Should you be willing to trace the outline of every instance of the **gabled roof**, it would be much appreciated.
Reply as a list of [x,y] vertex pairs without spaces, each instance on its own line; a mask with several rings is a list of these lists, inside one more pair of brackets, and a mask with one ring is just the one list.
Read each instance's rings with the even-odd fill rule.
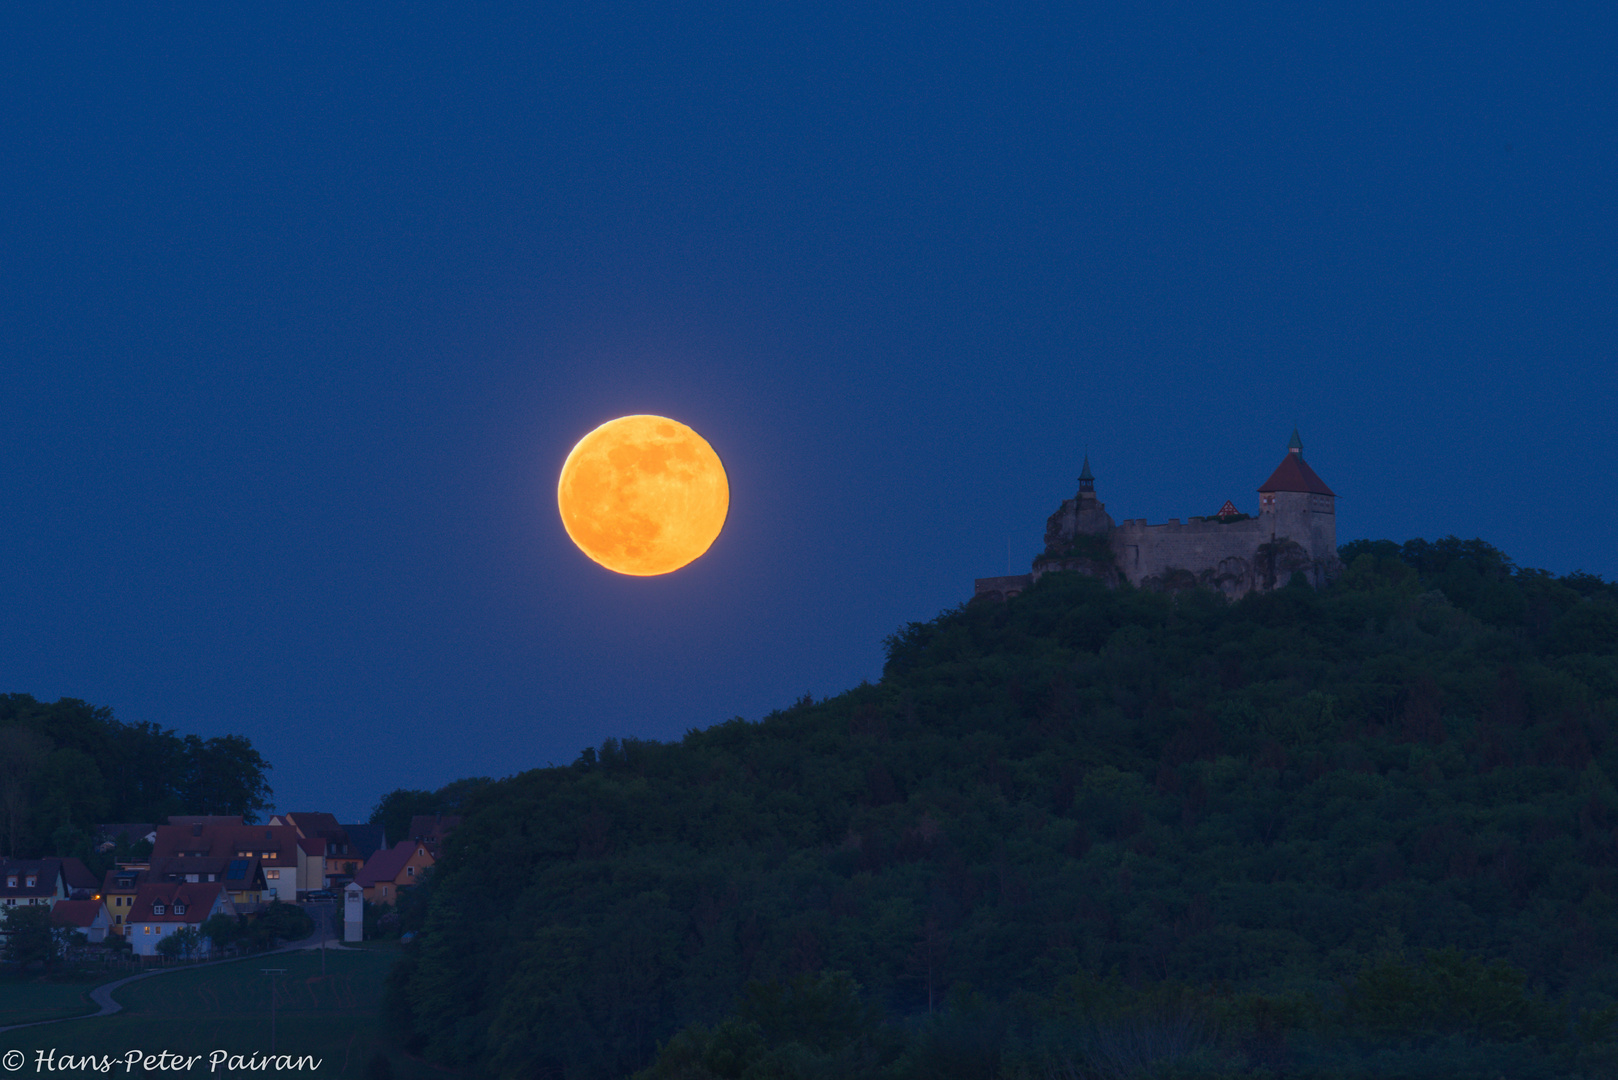
[[[62,877],[61,860],[54,858],[32,860],[22,859],[7,859],[0,862],[0,897],[11,898],[34,898],[54,896]],[[30,874],[35,878],[35,884],[30,887],[27,883]],[[17,879],[14,887],[8,884],[13,875]]]
[[102,901],[92,900],[64,900],[58,902],[51,910],[51,920],[54,925],[82,928],[90,928],[105,909]]
[[[102,894],[133,891],[151,876],[150,871],[146,869],[127,869],[115,868],[107,872],[103,880]],[[120,880],[128,880],[128,885],[120,885]]]
[[383,882],[394,883],[411,859],[419,851],[431,861],[432,857],[425,844],[414,840],[403,840],[391,849],[377,851],[354,876],[354,882],[367,887]]
[[1291,450],[1272,474],[1268,481],[1257,490],[1261,493],[1278,492],[1301,492],[1331,496],[1336,495],[1314,472],[1303,460],[1301,449]]
[[340,838],[345,832],[344,828],[337,820],[334,814],[321,812],[290,812],[282,815],[283,820],[296,828],[300,836],[305,838],[318,836],[335,840]]
[[69,893],[81,889],[87,889],[93,892],[98,889],[99,883],[93,874],[79,858],[69,856],[61,860],[64,882]]
[[[199,924],[204,921],[223,891],[222,883],[187,883],[151,882],[140,885],[125,923],[172,923]],[[185,905],[185,911],[179,915],[174,912],[175,904]],[[154,905],[159,903],[165,907],[161,915],[154,912]]]
[[260,871],[258,856],[231,858],[228,862],[220,880],[237,891],[250,890],[259,885]]

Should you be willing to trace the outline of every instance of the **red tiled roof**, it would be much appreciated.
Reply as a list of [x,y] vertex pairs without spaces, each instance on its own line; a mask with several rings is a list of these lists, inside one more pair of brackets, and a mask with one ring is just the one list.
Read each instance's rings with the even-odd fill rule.
[[326,836],[342,832],[342,828],[334,814],[321,812],[288,812],[281,817],[295,827],[302,836]]
[[1289,452],[1265,484],[1257,490],[1262,493],[1271,492],[1302,492],[1332,496],[1336,495],[1314,472],[1303,460],[1301,452]]
[[53,925],[89,928],[103,908],[102,902],[94,900],[61,900],[52,908],[51,917]]
[[326,840],[318,835],[299,838],[298,845],[307,855],[324,855],[326,848]]
[[354,876],[354,883],[367,887],[383,882],[393,883],[419,849],[425,852],[425,845],[412,839],[398,842],[394,848],[376,852]]
[[[223,888],[222,883],[181,883],[155,882],[140,885],[125,921],[129,923],[176,923],[199,924],[206,919]],[[174,914],[175,903],[186,905],[183,914]],[[156,903],[164,904],[164,914],[153,913]]]
[[266,851],[277,854],[262,860],[265,866],[282,867],[295,865],[296,857],[294,846],[298,840],[297,831],[293,826],[210,824],[200,821],[191,824],[160,826],[152,855],[153,860],[175,857],[196,857],[200,855],[235,858],[237,851],[248,851],[261,858]]

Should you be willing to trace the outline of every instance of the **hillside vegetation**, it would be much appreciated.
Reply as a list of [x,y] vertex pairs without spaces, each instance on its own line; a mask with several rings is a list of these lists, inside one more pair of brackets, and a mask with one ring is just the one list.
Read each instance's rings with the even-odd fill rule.
[[109,709],[66,698],[47,704],[23,693],[0,694],[0,852],[12,857],[37,858],[45,855],[80,856],[99,873],[111,866],[108,858],[92,852],[93,831],[98,823],[163,823],[172,814],[242,815],[249,823],[270,806],[271,789],[264,775],[271,767],[245,736],[227,735],[204,739],[145,722],[123,723]]
[[1343,578],[1319,594],[1301,582],[1232,604],[1205,590],[1166,596],[1055,573],[1007,604],[969,604],[892,636],[882,681],[748,722],[734,719],[671,744],[613,739],[566,767],[533,770],[473,791],[418,917],[421,931],[393,976],[389,1009],[403,1038],[433,1061],[499,1077],[675,1077],[1416,1076],[1593,1076],[1617,1074],[1618,930],[1618,588],[1596,577],[1521,570],[1485,542],[1452,540],[1348,544]]

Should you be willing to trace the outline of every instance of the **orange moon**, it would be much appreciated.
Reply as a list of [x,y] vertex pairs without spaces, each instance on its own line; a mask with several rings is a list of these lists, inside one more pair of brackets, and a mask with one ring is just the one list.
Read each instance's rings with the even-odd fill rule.
[[655,415],[631,415],[612,420],[594,429],[575,445],[563,465],[557,488],[558,508],[568,535],[590,559],[620,574],[640,576],[664,575],[683,567],[706,552],[721,531],[729,509],[728,480],[721,461],[710,445],[688,425]]

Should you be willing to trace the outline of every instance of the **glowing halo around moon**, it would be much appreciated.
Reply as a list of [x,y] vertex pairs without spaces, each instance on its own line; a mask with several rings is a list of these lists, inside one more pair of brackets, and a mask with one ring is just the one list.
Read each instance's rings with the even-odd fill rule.
[[640,576],[665,575],[686,565],[705,553],[720,533],[728,513],[728,480],[720,459],[709,444],[690,427],[659,415],[630,415],[604,423],[580,439],[566,458],[557,486],[558,507],[567,534],[590,559],[620,574]]

